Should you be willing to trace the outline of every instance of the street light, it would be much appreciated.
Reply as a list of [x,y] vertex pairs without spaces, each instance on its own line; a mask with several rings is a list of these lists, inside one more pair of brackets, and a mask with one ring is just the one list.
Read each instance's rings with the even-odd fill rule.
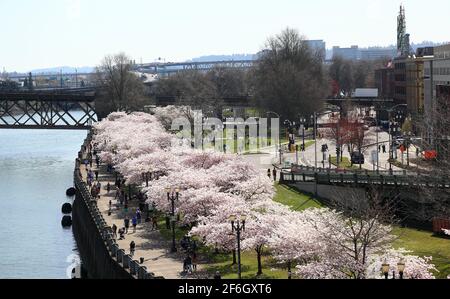
[[300,117],[299,122],[300,120],[300,124],[302,127],[302,151],[305,151],[306,146],[305,143],[305,126],[307,121],[305,117]]
[[[403,279],[406,266],[405,262],[403,259],[399,261],[397,265],[397,269],[399,274],[400,279]],[[382,265],[382,272],[385,277],[385,279],[389,279],[390,264],[389,264],[385,261]],[[396,277],[396,273],[394,269],[392,273],[393,274],[393,278],[391,279],[395,279]]]
[[389,114],[389,134],[390,152],[390,157],[389,161],[390,167],[390,171],[392,174],[392,168],[393,150],[393,146],[392,127],[391,123],[392,117],[392,112],[398,107],[407,107],[407,104],[398,104],[391,108],[386,110]]
[[171,203],[171,215],[172,235],[172,245],[171,252],[173,253],[177,252],[176,243],[175,228],[176,220],[177,222],[175,215],[175,201],[178,201],[179,197],[180,189],[176,188],[172,190],[172,188],[166,188],[167,195],[169,203],[170,201]]
[[238,257],[238,279],[242,279],[241,258],[241,244],[240,246],[241,240],[241,231],[245,231],[246,215],[241,215],[239,219],[236,215],[231,215],[229,218],[232,228],[232,233],[236,232],[237,245]]

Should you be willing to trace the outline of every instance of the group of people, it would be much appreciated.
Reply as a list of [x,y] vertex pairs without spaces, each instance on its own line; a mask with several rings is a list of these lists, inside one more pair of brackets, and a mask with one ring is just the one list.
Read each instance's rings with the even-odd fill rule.
[[196,250],[197,250],[197,244],[195,240],[191,240],[191,238],[187,236],[184,236],[182,240],[180,242],[181,247],[186,254],[186,258],[184,259],[183,266],[183,271],[184,273],[191,274],[197,271],[197,268],[198,262]]

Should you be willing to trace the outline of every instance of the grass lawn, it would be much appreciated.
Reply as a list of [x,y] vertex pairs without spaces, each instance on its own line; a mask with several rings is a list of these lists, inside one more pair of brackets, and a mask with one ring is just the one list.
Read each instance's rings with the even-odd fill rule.
[[432,232],[416,230],[417,229],[401,228],[395,228],[395,234],[399,236],[399,239],[395,242],[394,247],[399,248],[403,248],[412,251],[415,255],[422,256],[432,256],[433,258],[432,262],[439,271],[439,273],[435,273],[438,278],[446,278],[450,273],[450,240],[440,237],[434,236]]
[[[350,159],[346,157],[343,157],[342,162],[339,163],[339,168],[341,168],[349,170],[358,170],[361,168],[358,166],[354,165],[352,166]],[[337,157],[331,157],[331,164],[335,166],[338,166],[337,159]]]
[[[242,279],[287,279],[288,274],[286,269],[282,269],[282,266],[277,264],[270,256],[267,252],[262,258],[263,274],[260,276],[256,276],[257,270],[257,257],[256,252],[252,252],[248,251],[241,254],[241,259]],[[203,255],[207,255],[212,262],[208,264],[207,271],[212,275],[218,271],[221,273],[223,279],[238,279],[238,265],[232,265],[232,254],[224,254],[222,253],[218,254],[212,253],[210,249],[207,249],[207,252],[202,252]],[[205,251],[205,248],[201,249]]]
[[277,191],[274,201],[285,205],[290,207],[292,210],[299,211],[305,210],[309,208],[319,208],[323,207],[320,202],[319,202],[311,196],[302,193],[288,186],[279,184],[275,186]]

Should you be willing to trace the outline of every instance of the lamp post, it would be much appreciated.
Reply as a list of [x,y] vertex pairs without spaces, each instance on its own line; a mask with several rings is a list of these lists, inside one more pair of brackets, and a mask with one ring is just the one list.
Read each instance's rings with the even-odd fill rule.
[[390,171],[392,174],[392,168],[393,150],[393,144],[392,127],[391,123],[392,117],[392,112],[398,107],[407,107],[407,104],[398,104],[400,105],[395,105],[395,106],[391,108],[386,110],[389,114],[389,135],[390,153],[389,151],[390,160],[389,158]]
[[[400,279],[403,279],[406,265],[404,261],[405,260],[400,260],[397,265],[397,269],[399,274]],[[391,265],[386,262],[384,262],[382,266],[382,272],[386,280],[389,279],[390,266]],[[393,274],[392,279],[395,279],[396,277],[396,272],[394,269],[392,273]]]
[[300,117],[300,124],[302,128],[302,151],[305,151],[305,146],[306,148],[305,141],[305,130],[306,120],[307,122],[306,118],[302,117]]
[[166,189],[168,200],[170,203],[171,201],[171,215],[172,235],[172,245],[171,252],[173,253],[177,252],[176,244],[175,227],[176,222],[175,211],[175,202],[178,201],[180,192],[179,188],[175,188],[173,191],[170,187]]
[[241,215],[239,219],[236,215],[232,215],[229,219],[231,223],[232,229],[232,233],[236,233],[237,246],[238,260],[238,279],[242,279],[241,258],[241,231],[245,231],[246,215]]

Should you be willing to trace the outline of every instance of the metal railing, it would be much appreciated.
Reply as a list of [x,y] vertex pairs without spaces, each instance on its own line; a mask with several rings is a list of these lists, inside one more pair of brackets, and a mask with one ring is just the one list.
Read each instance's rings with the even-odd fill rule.
[[78,154],[78,158],[76,162],[74,174],[74,181],[75,187],[80,194],[82,199],[85,203],[101,237],[109,252],[111,258],[116,260],[117,263],[124,269],[130,273],[133,278],[138,279],[163,279],[163,277],[158,277],[153,273],[148,271],[146,267],[140,265],[138,261],[134,260],[131,256],[126,254],[124,250],[119,247],[115,238],[111,227],[107,223],[98,207],[97,202],[92,196],[88,190],[87,185],[82,179],[80,170],[81,160],[83,156],[83,149],[88,147],[92,139],[92,132],[91,130],[83,144],[82,149]]
[[406,171],[393,173],[379,173],[366,171],[362,172],[345,172],[341,173],[328,169],[316,169],[309,167],[297,167],[290,172],[286,171],[283,171],[280,178],[281,182],[291,183],[302,182],[312,182],[320,184],[334,185],[338,184],[347,185],[383,185],[392,186],[419,187],[442,188],[446,189],[450,188],[450,180],[446,179],[438,179],[425,175],[408,175]]

